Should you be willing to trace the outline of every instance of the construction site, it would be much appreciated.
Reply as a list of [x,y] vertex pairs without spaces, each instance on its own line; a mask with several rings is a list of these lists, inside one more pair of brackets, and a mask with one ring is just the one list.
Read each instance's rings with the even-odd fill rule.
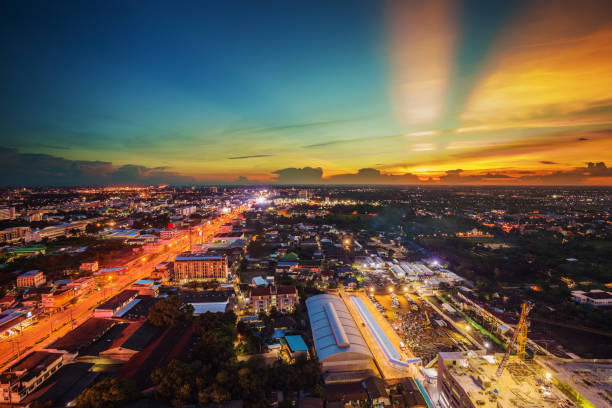
[[435,359],[439,352],[461,351],[476,350],[477,346],[459,332],[426,303],[416,296],[410,294],[371,295],[370,297],[378,309],[389,321],[402,341],[404,347],[410,350],[416,356],[422,359],[423,365],[427,365]]
[[441,353],[438,362],[438,388],[440,392],[440,405],[444,407],[460,406],[459,402],[464,398],[471,401],[472,405],[487,408],[509,407],[524,408],[530,407],[553,408],[566,408],[578,406],[553,384],[551,374],[534,362],[525,362],[517,356],[511,356],[505,364],[505,369],[499,372],[500,360],[505,358],[501,355],[479,355],[473,352],[466,353]]

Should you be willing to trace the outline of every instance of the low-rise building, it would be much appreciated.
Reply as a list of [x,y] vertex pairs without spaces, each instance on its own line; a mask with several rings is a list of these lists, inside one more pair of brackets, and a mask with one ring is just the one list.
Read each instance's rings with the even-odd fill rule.
[[138,291],[139,295],[146,296],[151,296],[156,297],[159,293],[159,285],[153,280],[147,280],[143,279],[135,282],[132,284],[131,289]]
[[250,299],[252,307],[255,312],[269,312],[272,307],[274,307],[278,310],[284,312],[289,312],[293,310],[299,299],[297,290],[295,286],[281,286],[269,285],[262,287],[252,287],[250,293]]
[[17,287],[39,287],[45,284],[46,280],[45,276],[43,272],[38,270],[32,270],[22,274],[17,277]]
[[112,317],[120,312],[123,308],[127,307],[130,303],[134,301],[138,295],[138,290],[125,290],[116,295],[111,298],[99,306],[94,310],[94,317],[98,317],[105,318]]
[[76,288],[63,286],[63,287],[41,294],[41,299],[42,307],[47,311],[51,310],[56,311],[65,309],[72,300],[76,298],[77,294]]
[[86,262],[81,264],[79,268],[80,272],[96,272],[99,268],[98,260],[93,262]]
[[178,235],[178,231],[174,229],[165,229],[161,231],[160,232],[160,238],[165,240],[170,239],[176,238]]
[[21,359],[0,375],[0,402],[7,404],[19,403],[35,390],[63,365],[63,354],[44,351],[35,351]]
[[95,279],[92,277],[82,277],[77,279],[66,284],[65,286],[70,288],[74,288],[77,296],[85,295],[95,289],[96,285],[95,284]]

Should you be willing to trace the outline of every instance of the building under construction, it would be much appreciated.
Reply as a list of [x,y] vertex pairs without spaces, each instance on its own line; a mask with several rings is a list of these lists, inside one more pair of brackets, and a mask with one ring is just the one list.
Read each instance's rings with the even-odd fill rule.
[[438,357],[438,378],[437,385],[439,393],[439,403],[442,408],[529,408],[533,407],[546,408],[553,408],[576,407],[560,389],[554,387],[550,373],[533,361],[527,363],[515,356],[510,356],[504,364],[505,369],[499,373],[499,367],[504,355],[489,355],[479,354],[471,351],[466,353],[452,352],[440,353]]

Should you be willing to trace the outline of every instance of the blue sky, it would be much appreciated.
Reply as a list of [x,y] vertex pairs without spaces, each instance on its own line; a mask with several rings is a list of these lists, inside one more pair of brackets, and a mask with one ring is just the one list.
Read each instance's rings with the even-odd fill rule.
[[[14,163],[30,153],[73,162],[103,162],[116,169],[126,164],[167,174],[168,180],[231,181],[239,177],[273,182],[282,168],[322,168],[322,178],[357,173],[359,169],[374,168],[381,174],[432,180],[459,168],[479,173],[529,171],[542,175],[572,170],[590,161],[604,161],[609,119],[608,104],[598,89],[609,90],[610,81],[589,79],[578,96],[569,88],[550,100],[542,97],[533,78],[519,84],[518,80],[533,71],[534,55],[524,51],[544,43],[543,56],[560,52],[571,61],[583,50],[605,52],[610,31],[601,2],[592,2],[578,10],[568,1],[560,11],[553,1],[536,6],[525,3],[426,1],[353,1],[311,2],[266,1],[188,2],[148,2],[102,1],[80,2],[12,2],[3,6],[0,31],[3,58],[0,109],[0,145]],[[564,79],[550,56],[538,67],[549,74],[551,85]],[[592,77],[593,67],[572,62],[568,69],[573,78]],[[604,111],[570,128],[564,123],[594,108]],[[560,132],[567,136],[548,152],[534,146],[558,138]],[[531,86],[535,91],[524,96],[532,110],[527,112],[516,96]],[[508,59],[527,71],[510,73],[501,62]],[[527,145],[516,155],[499,155],[504,146],[516,151],[517,145]],[[513,42],[519,31],[533,33],[526,43]],[[597,143],[576,143],[580,137],[595,132]],[[63,176],[65,182],[90,180],[81,174]],[[610,60],[605,58],[597,65],[602,73],[609,72]],[[585,43],[573,48],[548,41],[558,37],[560,44]],[[536,126],[532,121],[536,115],[549,115]],[[543,160],[558,163],[554,168],[540,164]]]

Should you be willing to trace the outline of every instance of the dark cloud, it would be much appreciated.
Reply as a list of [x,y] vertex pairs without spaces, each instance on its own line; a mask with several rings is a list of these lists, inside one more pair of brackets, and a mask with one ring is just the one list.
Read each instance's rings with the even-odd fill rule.
[[163,184],[185,184],[195,182],[192,178],[183,176],[172,172],[163,167],[151,168],[129,164],[121,166],[116,166],[109,162],[72,160],[45,154],[20,153],[17,149],[6,148],[0,147],[0,185],[6,186],[19,185],[37,186],[52,185],[58,185],[62,186],[73,185]]
[[329,182],[333,184],[395,184],[399,185],[406,184],[417,184],[421,182],[416,175],[408,173],[401,175],[385,174],[376,169],[370,168],[364,168],[353,174],[344,174],[332,176],[326,179]]
[[257,158],[270,157],[273,155],[267,154],[260,154],[258,155],[250,155],[242,156],[228,157],[229,160],[237,160],[244,159]]
[[554,165],[558,164],[557,162],[549,161],[541,161],[538,163],[546,165]]
[[276,181],[280,184],[320,184],[324,181],[322,180],[323,170],[319,167],[316,168],[308,167],[302,168],[286,168],[272,172],[278,176]]

